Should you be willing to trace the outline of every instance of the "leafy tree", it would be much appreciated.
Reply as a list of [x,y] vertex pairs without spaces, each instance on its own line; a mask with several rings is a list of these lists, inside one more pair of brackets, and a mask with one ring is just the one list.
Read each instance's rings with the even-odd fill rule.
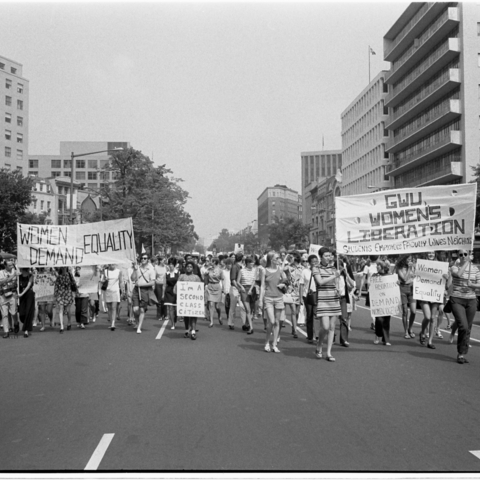
[[42,212],[38,214],[34,212],[26,211],[19,219],[19,223],[33,225],[43,225],[48,217],[48,212]]
[[269,244],[272,249],[277,250],[283,247],[287,249],[292,245],[295,245],[295,248],[302,249],[307,247],[310,227],[304,224],[300,221],[290,217],[280,220],[276,216],[275,223],[269,225]]
[[476,182],[477,184],[477,197],[476,202],[475,223],[475,228],[478,229],[480,228],[479,222],[480,224],[480,164],[475,165],[477,166],[472,167],[474,174],[476,178],[474,179],[472,183]]
[[259,243],[257,234],[251,232],[231,234],[228,230],[224,228],[220,232],[217,238],[213,240],[213,241],[207,249],[212,251],[215,245],[217,252],[229,252],[234,251],[235,244],[244,244],[244,253],[248,254],[259,253]]
[[[188,198],[188,193],[178,185],[183,180],[172,177],[172,171],[168,169],[164,165],[155,167],[152,161],[140,151],[131,148],[126,151],[115,152],[111,157],[111,162],[103,169],[113,175],[114,182],[105,185],[100,191],[102,198],[102,216],[103,220],[132,217],[138,249],[142,243],[146,246],[151,246],[153,234],[155,247],[169,247],[175,250],[183,247],[193,239],[198,240],[190,214],[184,210],[184,206]],[[99,212],[96,212],[95,219],[99,218]]]
[[16,252],[17,234],[17,224],[25,213],[32,200],[32,188],[35,181],[30,177],[23,177],[19,170],[11,171],[1,168],[0,174],[0,249],[9,252]]

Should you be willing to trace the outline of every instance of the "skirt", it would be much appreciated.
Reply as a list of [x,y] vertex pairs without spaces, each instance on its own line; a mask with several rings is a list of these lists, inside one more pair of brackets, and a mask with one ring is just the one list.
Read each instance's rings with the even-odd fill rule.
[[216,303],[220,303],[222,300],[222,289],[220,285],[221,284],[216,283],[214,284],[208,284],[206,288],[206,297],[207,301]]

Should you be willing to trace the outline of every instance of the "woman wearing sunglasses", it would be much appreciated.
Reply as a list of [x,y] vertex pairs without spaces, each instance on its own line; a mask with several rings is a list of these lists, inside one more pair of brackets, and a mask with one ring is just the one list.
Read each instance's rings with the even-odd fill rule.
[[468,352],[471,330],[477,307],[476,295],[480,288],[480,271],[472,262],[474,257],[465,249],[458,250],[458,259],[455,264],[451,269],[453,284],[453,289],[450,300],[455,321],[458,326],[457,351],[457,362],[460,364],[469,363],[465,356]]

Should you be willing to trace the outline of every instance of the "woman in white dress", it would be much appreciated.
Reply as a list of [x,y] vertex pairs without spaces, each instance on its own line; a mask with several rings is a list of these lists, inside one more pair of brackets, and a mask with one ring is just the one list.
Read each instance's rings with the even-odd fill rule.
[[[123,281],[121,271],[114,264],[110,264],[104,271],[102,279],[102,289],[104,293],[105,303],[107,304],[108,312],[108,319],[111,325],[110,326],[111,331],[115,331],[115,324],[117,313],[117,306],[120,301],[120,295],[123,294]],[[105,289],[104,286],[104,282],[108,282]]]

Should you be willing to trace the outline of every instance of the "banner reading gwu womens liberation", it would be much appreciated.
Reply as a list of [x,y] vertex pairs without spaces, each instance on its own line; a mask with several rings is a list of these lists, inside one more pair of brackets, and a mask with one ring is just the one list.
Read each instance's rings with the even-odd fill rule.
[[476,195],[476,184],[463,184],[413,188],[409,189],[388,190],[367,194],[335,198],[336,206],[336,243],[338,252],[351,255],[375,255],[423,252],[430,250],[455,250],[461,248],[470,249],[473,244]]
[[92,265],[115,264],[123,263],[135,260],[135,248],[132,218],[123,219],[92,223],[69,225],[35,225],[17,224],[17,255],[19,267],[51,267]]

